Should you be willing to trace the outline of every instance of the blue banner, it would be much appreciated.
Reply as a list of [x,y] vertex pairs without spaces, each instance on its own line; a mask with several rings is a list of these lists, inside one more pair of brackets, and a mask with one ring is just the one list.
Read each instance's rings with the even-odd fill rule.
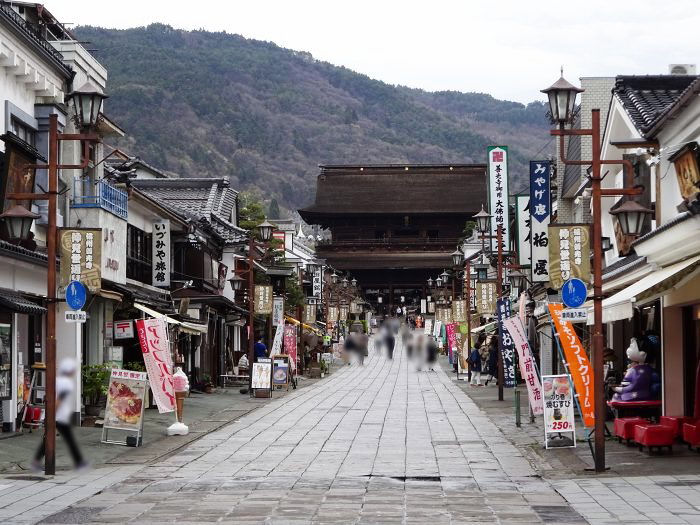
[[548,221],[551,213],[550,190],[550,161],[530,161],[530,208],[531,216],[536,220],[540,222]]
[[511,316],[511,301],[507,298],[503,298],[497,300],[497,317],[498,327],[499,345],[502,357],[504,378],[504,387],[510,388],[516,386],[515,365],[515,346],[514,341],[504,324],[505,319]]

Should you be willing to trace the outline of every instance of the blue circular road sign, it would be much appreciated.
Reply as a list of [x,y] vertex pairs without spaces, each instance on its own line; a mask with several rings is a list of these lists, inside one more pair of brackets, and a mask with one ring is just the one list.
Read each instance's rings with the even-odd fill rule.
[[69,307],[74,310],[81,310],[85,305],[87,297],[87,291],[85,286],[80,281],[71,281],[66,289],[66,302]]
[[570,308],[577,308],[583,305],[587,297],[587,285],[580,279],[574,278],[566,281],[563,285],[561,290],[562,300],[565,305]]

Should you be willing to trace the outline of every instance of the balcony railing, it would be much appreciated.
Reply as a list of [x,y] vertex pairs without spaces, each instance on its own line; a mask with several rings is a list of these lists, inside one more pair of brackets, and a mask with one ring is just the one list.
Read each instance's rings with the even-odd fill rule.
[[4,3],[0,5],[0,14],[18,30],[54,59],[63,65],[63,55],[49,43],[38,27],[33,26],[25,21],[24,18],[12,9],[11,5]]
[[76,189],[81,188],[80,194],[76,191],[72,201],[72,207],[92,208],[96,207],[101,208],[112,213],[117,216],[126,220],[128,216],[128,195],[126,191],[116,188],[112,186],[104,180],[100,180],[94,183],[88,178],[76,177],[74,187]]

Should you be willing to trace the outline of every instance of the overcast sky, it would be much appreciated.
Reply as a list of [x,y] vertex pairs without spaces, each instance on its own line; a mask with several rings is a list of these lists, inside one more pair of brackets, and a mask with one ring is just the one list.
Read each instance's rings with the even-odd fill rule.
[[700,10],[696,0],[589,0],[574,2],[563,0],[401,0],[276,0],[213,0],[206,2],[171,0],[45,0],[46,7],[62,22],[126,28],[162,22],[177,28],[223,31],[272,42],[284,47],[311,52],[316,58],[349,68],[386,82],[431,90],[453,90],[486,92],[498,98],[527,102],[541,97],[539,90],[551,84],[558,76],[560,64],[564,66],[565,77],[574,82],[581,76],[613,76],[617,74],[655,74],[667,72],[669,63],[700,63]]

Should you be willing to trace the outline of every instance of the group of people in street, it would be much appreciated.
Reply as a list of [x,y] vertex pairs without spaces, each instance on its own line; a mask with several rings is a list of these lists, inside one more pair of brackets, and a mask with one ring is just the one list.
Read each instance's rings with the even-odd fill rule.
[[[486,386],[492,381],[496,382],[497,371],[498,367],[498,340],[496,335],[488,335],[481,333],[477,339],[469,354],[468,364],[471,377],[470,384],[476,386]],[[486,378],[484,385],[481,382],[482,378]]]

